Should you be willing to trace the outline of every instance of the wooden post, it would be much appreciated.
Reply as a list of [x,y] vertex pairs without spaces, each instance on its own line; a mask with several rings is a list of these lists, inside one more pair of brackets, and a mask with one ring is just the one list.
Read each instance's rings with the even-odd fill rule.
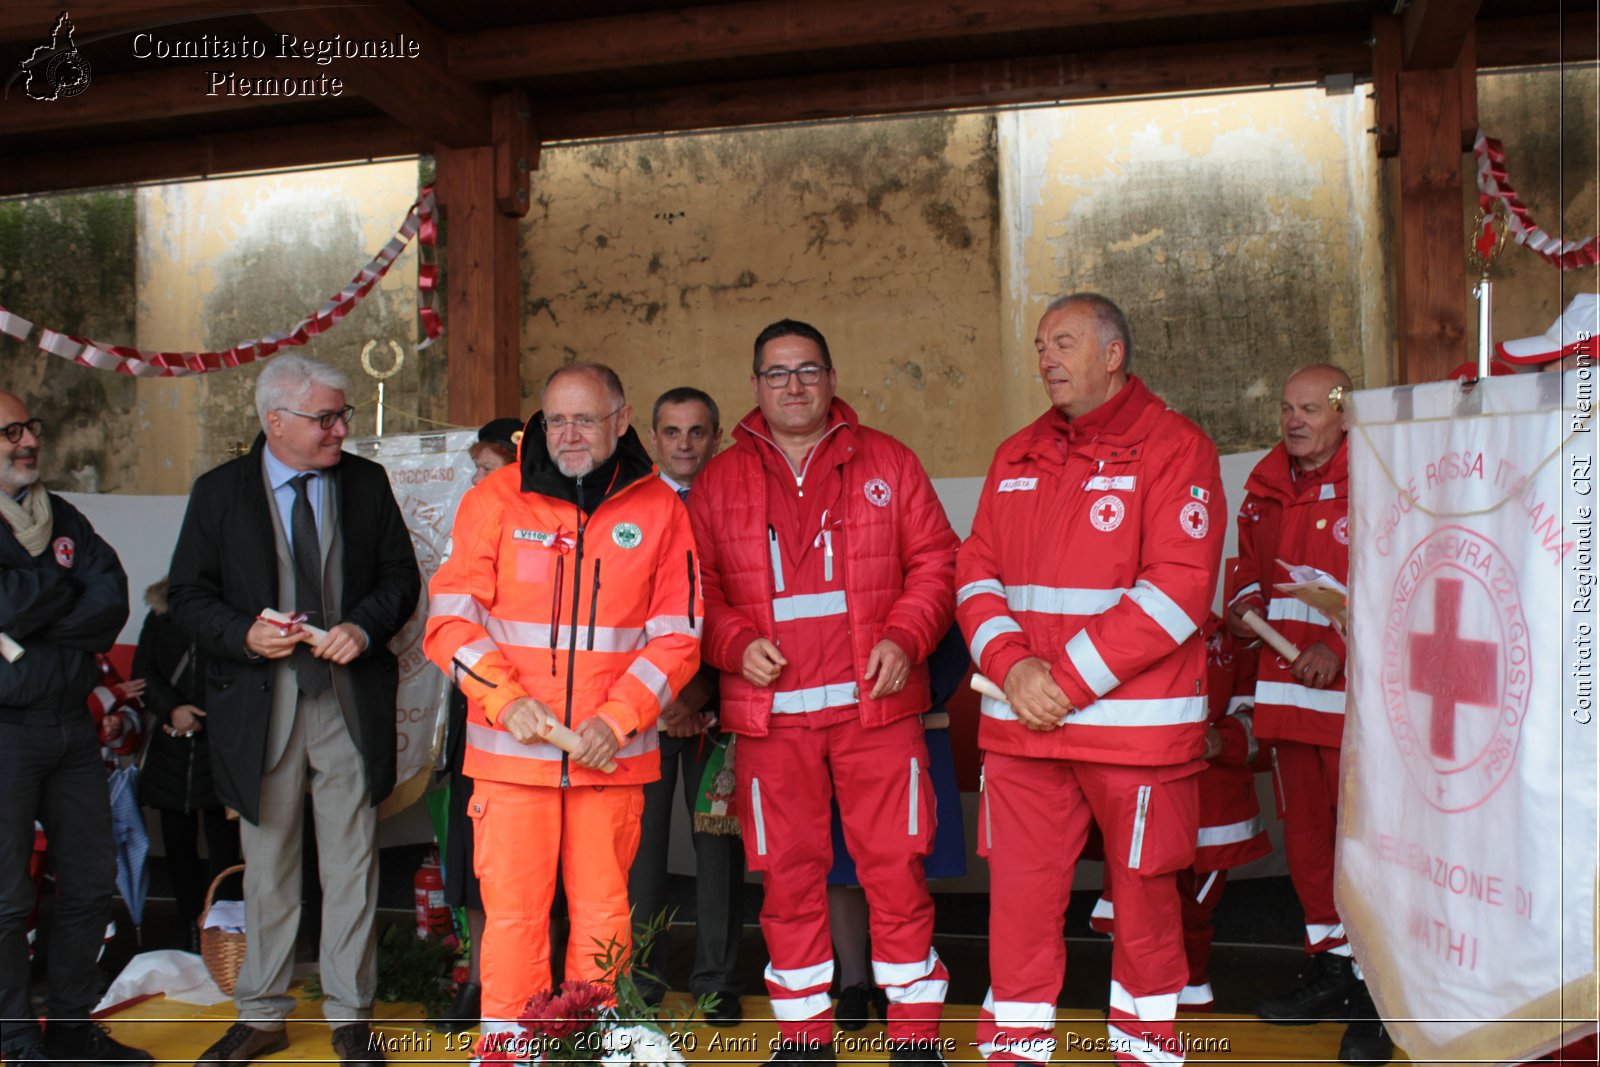
[[521,380],[519,218],[497,209],[495,147],[451,149],[438,147],[436,194],[444,221],[444,278],[448,383],[448,418],[455,424],[476,427],[496,417],[521,416]]
[[1468,312],[1462,184],[1464,175],[1460,136],[1461,91],[1456,70],[1402,72],[1398,77],[1400,101],[1398,314],[1399,380],[1404,383],[1440,380],[1467,358],[1467,318]]
[[1475,3],[1447,4],[1436,0],[1415,4],[1401,20],[1381,16],[1374,22],[1374,83],[1379,96],[1376,129],[1379,157],[1394,157],[1399,194],[1397,228],[1397,331],[1399,350],[1398,381],[1408,383],[1441,379],[1467,358],[1468,288],[1466,273],[1466,220],[1463,214],[1464,157],[1476,119]]

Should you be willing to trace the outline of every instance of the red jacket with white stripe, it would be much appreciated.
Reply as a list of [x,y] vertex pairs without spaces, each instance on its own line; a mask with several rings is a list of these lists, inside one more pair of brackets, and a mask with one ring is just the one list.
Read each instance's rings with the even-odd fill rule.
[[[930,694],[925,661],[948,628],[952,617],[954,560],[958,542],[929,479],[914,453],[895,438],[861,425],[851,407],[835,397],[830,417],[833,427],[817,455],[834,469],[807,473],[805,486],[819,485],[827,499],[808,498],[805,514],[825,515],[843,550],[839,554],[855,698],[863,725],[874,727],[928,711]],[[789,668],[769,687],[756,687],[742,676],[743,653],[756,638],[776,639],[778,615],[794,620],[819,610],[820,599],[801,599],[777,588],[773,538],[779,524],[794,523],[797,502],[771,494],[763,450],[777,451],[759,411],[753,411],[733,430],[734,446],[713,458],[697,478],[687,502],[704,569],[706,613],[703,655],[721,673],[721,712],[724,729],[737,734],[767,735],[777,693],[788,691]],[[903,646],[913,665],[904,688],[874,701],[864,677],[871,650],[885,635]],[[791,665],[826,653],[817,628],[786,627],[789,636],[780,649]],[[800,531],[812,552],[826,552],[826,546],[808,530]]]
[[[1236,580],[1239,587],[1232,600],[1255,592],[1267,602],[1267,621],[1302,651],[1318,641],[1324,644],[1344,663],[1346,643],[1326,616],[1273,586],[1290,579],[1280,562],[1316,567],[1346,583],[1349,563],[1348,472],[1348,443],[1346,439],[1323,467],[1311,472],[1295,472],[1292,459],[1281,443],[1257,464],[1246,483],[1247,496],[1237,515],[1240,559]],[[1255,693],[1254,730],[1261,740],[1290,740],[1336,748],[1341,745],[1345,704],[1345,676],[1343,672],[1325,689],[1313,689],[1297,682],[1289,672],[1290,665],[1266,645],[1261,646]]]
[[1202,629],[1206,637],[1208,707],[1211,725],[1223,738],[1223,750],[1213,758],[1199,779],[1199,827],[1194,869],[1203,872],[1230,869],[1269,854],[1273,849],[1260,812],[1253,767],[1257,760],[1257,746],[1252,735],[1249,709],[1233,710],[1232,699],[1237,674],[1254,672],[1254,649],[1243,649],[1214,614]]
[[986,751],[1131,765],[1170,765],[1192,760],[1203,751],[1206,717],[1204,623],[1217,581],[1224,529],[1211,517],[1226,514],[1216,448],[1203,432],[1133,378],[1096,411],[1071,422],[1053,409],[1000,445],[984,484],[973,528],[958,557],[957,617],[979,670],[999,685],[1024,657],[1042,658],[1076,710],[1053,732],[1029,731],[1004,702],[983,698],[979,742]]
[[[466,493],[454,518],[452,553],[430,582],[425,651],[469,699],[465,773],[473,778],[542,786],[638,784],[659,778],[657,719],[661,710],[699,669],[698,565],[687,514],[675,492],[658,478],[633,429],[624,434],[613,457],[579,483],[558,474],[532,422],[520,462],[495,471]],[[610,774],[577,765],[550,743],[520,744],[497,720],[508,703],[526,695],[544,703],[573,729],[599,716],[619,736],[618,769]]]

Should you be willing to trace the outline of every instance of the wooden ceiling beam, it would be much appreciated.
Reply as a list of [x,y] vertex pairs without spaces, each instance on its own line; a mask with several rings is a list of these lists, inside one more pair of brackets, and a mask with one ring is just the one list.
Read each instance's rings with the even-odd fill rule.
[[491,140],[490,97],[482,88],[450,75],[445,66],[447,36],[402,3],[378,5],[346,5],[262,10],[254,16],[276,31],[307,40],[332,39],[336,34],[348,41],[416,42],[414,58],[355,58],[339,64],[339,75],[349,88],[395,118],[442,145],[458,148],[488,145]]
[[24,48],[47,43],[56,18],[63,8],[68,9],[75,29],[75,41],[81,49],[99,39],[198,20],[212,20],[243,12],[222,8],[213,0],[88,0],[81,2],[21,4],[14,5],[0,25],[0,45]]
[[1456,65],[1478,13],[1481,0],[1414,0],[1403,16],[1403,70],[1432,70],[1452,68]]
[[[453,75],[471,81],[516,79],[801,52],[813,52],[951,37],[970,37],[1108,23],[1255,12],[1267,6],[1262,0],[985,0],[875,0],[866,4],[858,0],[746,0],[740,2],[459,33],[451,39],[448,67]],[[1274,0],[1273,9],[1327,4],[1328,0]]]
[[175,179],[192,179],[277,168],[348,162],[419,154],[430,149],[429,143],[409,128],[387,116],[140,142],[128,145],[103,145],[29,155],[8,154],[0,158],[0,196]]
[[998,106],[1315,82],[1331,72],[1367,72],[1371,53],[1362,36],[1354,35],[1267,39],[1197,48],[1170,47],[965,63],[600,95],[548,101],[536,107],[541,138],[551,141],[963,108]]
[[1478,21],[1475,46],[1478,69],[1592,62],[1600,59],[1600,14],[1592,7],[1586,10],[1568,11],[1559,17],[1553,15]]
[[[17,134],[87,127],[111,127],[139,121],[278,106],[306,100],[300,96],[241,95],[220,90],[208,96],[208,71],[202,64],[186,64],[104,76],[83,95],[51,102],[0,108],[0,139]],[[270,60],[250,60],[225,63],[226,71],[236,75],[234,85],[261,78],[316,79],[335,67],[319,67],[301,62]]]

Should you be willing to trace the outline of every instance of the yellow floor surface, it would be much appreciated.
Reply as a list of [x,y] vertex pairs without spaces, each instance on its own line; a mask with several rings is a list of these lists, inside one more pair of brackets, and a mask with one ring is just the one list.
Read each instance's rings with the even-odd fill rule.
[[[1178,1026],[1188,1045],[1188,1064],[1303,1064],[1336,1062],[1342,1025],[1329,1023],[1298,1027],[1269,1026],[1253,1018],[1222,1015],[1185,1015]],[[204,1008],[155,997],[108,1015],[104,1020],[118,1039],[151,1052],[161,1063],[192,1063],[235,1019],[231,1003]],[[765,997],[744,998],[745,1022],[729,1029],[697,1025],[677,1031],[677,1042],[688,1063],[764,1063],[777,1037]],[[445,1035],[417,1022],[415,1005],[378,1004],[374,1026],[390,1061],[413,1063],[464,1063],[469,1057],[473,1035]],[[290,1048],[258,1061],[263,1064],[337,1063],[318,1003],[302,997],[289,1023]],[[1107,1030],[1101,1014],[1063,1009],[1059,1015],[1054,1063],[1109,1063],[1112,1057],[1104,1049]],[[949,1005],[942,1033],[950,1064],[980,1062],[975,1046],[976,1006]],[[837,1034],[835,1049],[840,1062],[881,1062],[887,1059],[881,1023],[856,1032]]]

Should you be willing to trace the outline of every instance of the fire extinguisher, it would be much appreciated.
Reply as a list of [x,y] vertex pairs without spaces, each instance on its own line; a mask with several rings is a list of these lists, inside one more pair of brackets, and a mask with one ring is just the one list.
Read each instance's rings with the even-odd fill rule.
[[432,937],[448,945],[456,945],[456,935],[450,910],[446,903],[444,887],[437,850],[430,852],[414,877],[414,904],[418,937],[424,939]]

